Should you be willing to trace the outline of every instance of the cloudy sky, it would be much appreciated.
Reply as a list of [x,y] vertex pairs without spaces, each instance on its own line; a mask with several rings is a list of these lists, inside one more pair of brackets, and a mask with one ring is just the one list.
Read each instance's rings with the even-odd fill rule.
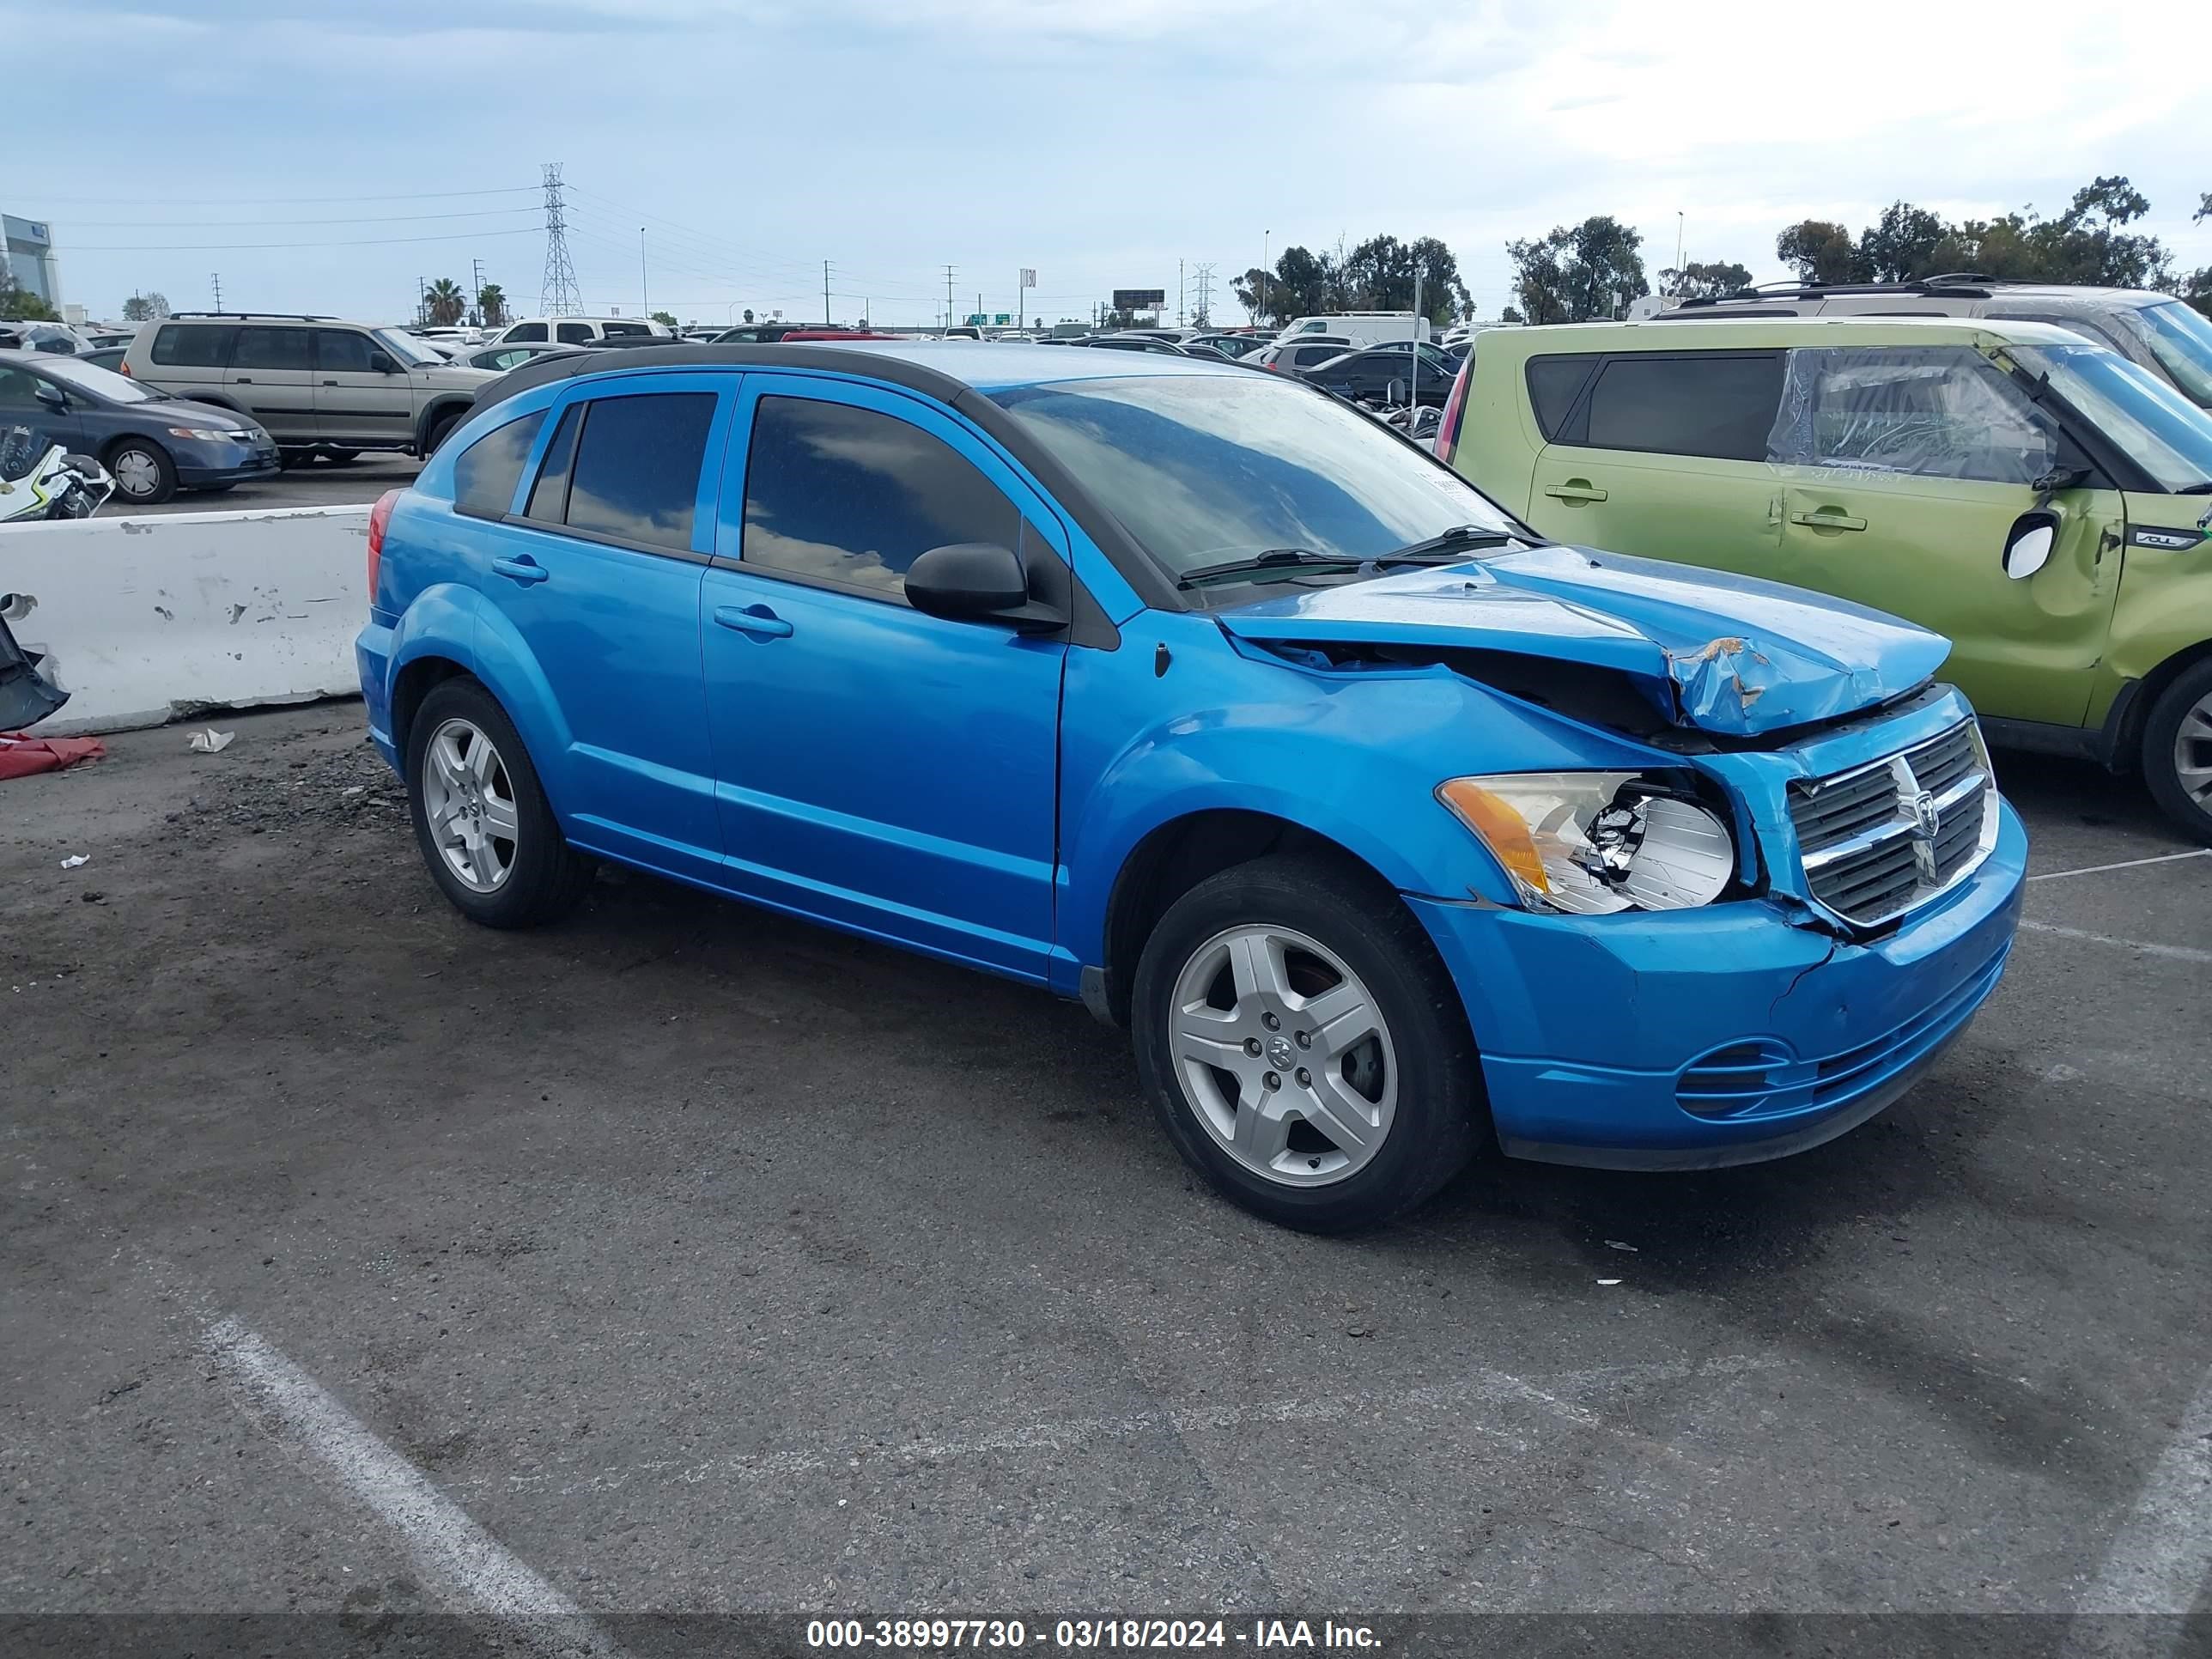
[[2127,8],[1855,0],[1830,19],[1784,5],[1274,0],[71,0],[64,27],[51,5],[0,0],[0,38],[16,42],[0,105],[0,210],[52,222],[64,296],[110,316],[133,289],[160,289],[178,308],[208,307],[216,271],[226,307],[409,316],[419,279],[485,274],[534,311],[544,269],[540,163],[565,164],[573,258],[588,311],[653,307],[711,321],[744,307],[819,316],[825,258],[836,315],[925,322],[943,309],[948,263],[959,309],[1011,310],[1018,268],[1040,271],[1031,312],[1080,317],[1113,286],[1176,289],[1212,263],[1220,316],[1228,278],[1288,245],[1434,234],[1454,247],[1482,315],[1508,301],[1505,241],[1604,211],[1642,230],[1649,270],[1673,264],[1680,211],[1688,258],[1735,258],[1770,278],[1777,229],[1808,215],[1863,225],[1899,195],[1954,216],[2063,204],[2093,174],[2128,174],[2184,267],[2212,264],[2212,225],[2189,222],[2212,172],[2202,78],[2212,58],[2212,6],[2154,0]]

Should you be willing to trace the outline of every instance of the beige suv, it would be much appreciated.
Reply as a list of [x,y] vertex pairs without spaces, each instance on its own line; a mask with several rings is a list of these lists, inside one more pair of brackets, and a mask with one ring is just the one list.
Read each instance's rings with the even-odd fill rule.
[[165,394],[229,409],[258,421],[275,438],[289,462],[319,452],[345,459],[362,450],[382,448],[426,456],[468,409],[476,389],[495,377],[493,372],[456,366],[399,330],[319,316],[184,313],[137,331],[119,367],[122,374]]

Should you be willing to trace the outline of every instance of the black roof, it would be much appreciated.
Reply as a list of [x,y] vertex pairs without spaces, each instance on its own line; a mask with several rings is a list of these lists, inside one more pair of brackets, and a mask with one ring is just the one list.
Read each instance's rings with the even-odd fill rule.
[[1785,299],[1815,299],[1849,295],[1937,295],[1957,298],[1988,298],[1991,288],[2003,285],[2001,280],[1974,272],[1954,272],[1903,282],[1823,283],[1785,281],[1756,285],[1723,295],[1694,297],[1680,301],[1679,308],[1706,307],[1726,302]]
[[736,342],[720,344],[676,343],[633,346],[619,351],[552,353],[516,366],[477,392],[475,404],[484,407],[542,385],[587,374],[610,373],[644,367],[695,368],[757,366],[840,371],[885,380],[951,404],[969,383],[941,371],[884,354],[821,342],[792,344]]

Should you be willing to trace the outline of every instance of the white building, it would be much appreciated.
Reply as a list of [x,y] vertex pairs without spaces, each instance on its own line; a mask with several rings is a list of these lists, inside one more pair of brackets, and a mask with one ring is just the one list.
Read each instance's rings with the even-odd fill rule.
[[62,302],[49,223],[0,212],[0,266],[9,270],[16,283],[38,296],[59,313]]

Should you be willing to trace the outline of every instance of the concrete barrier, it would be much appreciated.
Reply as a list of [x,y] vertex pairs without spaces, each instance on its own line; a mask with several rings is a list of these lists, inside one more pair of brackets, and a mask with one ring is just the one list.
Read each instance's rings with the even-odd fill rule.
[[359,690],[351,642],[365,617],[367,505],[94,520],[0,528],[0,593],[18,596],[8,610],[12,632],[27,648],[47,653],[46,670],[72,700],[36,730],[44,736],[154,726],[210,709],[301,702]]

